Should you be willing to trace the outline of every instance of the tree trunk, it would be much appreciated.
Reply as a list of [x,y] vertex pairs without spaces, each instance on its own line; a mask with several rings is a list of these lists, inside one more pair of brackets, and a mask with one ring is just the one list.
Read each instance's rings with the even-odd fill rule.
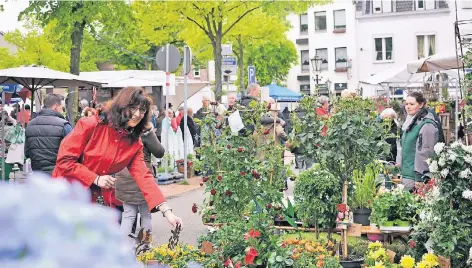
[[[83,41],[84,33],[84,28],[87,22],[83,21],[81,22],[75,22],[73,31],[71,35],[72,46],[70,52],[70,73],[76,75],[80,75],[80,62],[81,50]],[[78,87],[68,88],[68,100],[67,111],[71,125],[75,125],[76,119],[78,116],[78,108],[79,98]]]
[[239,60],[238,64],[239,74],[240,79],[239,80],[239,91],[241,92],[245,91],[244,88],[244,77],[245,79],[244,73],[245,69],[244,68],[244,62],[243,43],[241,37],[241,35],[239,35],[237,41],[238,41],[238,45],[239,55],[240,56],[238,60]]
[[221,101],[222,91],[222,46],[221,48],[222,38],[221,33],[216,33],[214,42],[212,42],[214,58],[215,62],[215,87],[214,91],[215,93],[215,97],[217,101]]
[[[153,96],[155,96],[155,100],[154,98],[153,100],[158,108],[159,112],[165,105],[163,95],[163,87],[154,86],[156,87],[152,87]],[[157,64],[155,60],[152,60],[151,65],[151,70],[159,70]],[[156,55],[157,52],[159,48],[157,46],[153,46],[151,49],[152,55]]]

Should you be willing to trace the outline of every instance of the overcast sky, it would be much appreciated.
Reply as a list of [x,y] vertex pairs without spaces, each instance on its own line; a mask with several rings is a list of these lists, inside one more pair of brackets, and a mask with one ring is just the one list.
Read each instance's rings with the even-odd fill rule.
[[11,31],[17,29],[22,29],[22,23],[18,22],[18,17],[19,13],[25,9],[28,5],[28,0],[0,0],[0,4],[4,5],[4,12],[0,12],[0,31],[6,32]]

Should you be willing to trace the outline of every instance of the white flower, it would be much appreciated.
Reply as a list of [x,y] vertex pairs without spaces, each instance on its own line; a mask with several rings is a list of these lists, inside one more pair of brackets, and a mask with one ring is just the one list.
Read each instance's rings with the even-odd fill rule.
[[467,155],[464,157],[464,161],[469,164],[472,164],[472,156]]
[[434,146],[434,150],[437,155],[439,155],[442,151],[444,149],[445,145],[444,143],[438,143]]
[[429,164],[429,168],[430,172],[434,173],[438,172],[438,165],[437,161],[433,161]]
[[463,148],[466,152],[471,153],[472,153],[472,146],[463,146]]
[[464,192],[463,190],[462,197],[469,200],[472,200],[472,191],[470,190],[465,190]]
[[449,172],[449,170],[447,168],[442,170],[441,169],[440,173],[443,178],[446,178]]
[[451,153],[449,156],[449,160],[454,161],[456,160],[457,156],[455,153]]
[[444,167],[446,165],[446,161],[444,157],[442,155],[439,159],[438,163],[440,167]]
[[459,173],[459,178],[464,178],[464,179],[468,177],[471,173],[471,172],[468,168],[464,170]]
[[455,142],[451,144],[451,148],[456,148],[461,146],[461,143],[460,143],[456,141],[457,142]]

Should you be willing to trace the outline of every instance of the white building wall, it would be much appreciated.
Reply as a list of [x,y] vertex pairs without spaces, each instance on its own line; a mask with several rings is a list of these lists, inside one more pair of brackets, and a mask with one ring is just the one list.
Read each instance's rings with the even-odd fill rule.
[[[418,59],[417,35],[435,35],[435,53],[455,53],[455,44],[454,25],[455,17],[450,9],[436,10],[430,12],[420,11],[404,14],[396,13],[398,14],[374,15],[359,17],[357,21],[358,32],[357,41],[357,50],[358,76],[360,81],[366,79],[370,76],[393,67],[406,67],[408,63]],[[375,38],[384,38],[386,37],[392,37],[393,49],[392,60],[376,61]]]
[[[287,87],[295,91],[300,91],[300,85],[309,84],[312,92],[315,87],[316,83],[313,79],[315,77],[312,70],[311,63],[309,71],[302,71],[301,64],[301,50],[309,50],[309,59],[314,58],[316,54],[316,49],[328,48],[328,70],[320,72],[321,79],[318,84],[324,84],[327,80],[331,81],[331,90],[334,90],[334,83],[347,83],[349,88],[355,88],[357,85],[356,59],[355,40],[356,33],[355,22],[355,5],[352,1],[336,0],[331,4],[327,5],[314,6],[307,11],[308,19],[308,32],[304,34],[300,32],[300,15],[296,14],[291,14],[286,18],[291,22],[292,28],[287,34],[288,39],[295,43],[298,54],[299,63],[291,68],[287,80]],[[350,67],[348,72],[335,72],[335,47],[347,47],[347,56],[350,61]],[[334,10],[345,10],[346,30],[342,33],[334,33]],[[326,11],[326,32],[315,32],[315,12],[321,12]],[[310,75],[310,81],[299,81],[296,77],[302,75]],[[300,45],[296,44],[297,39],[302,39],[308,37],[308,44]]]
[[[435,53],[442,53],[451,54],[455,53],[455,40],[454,22],[456,21],[455,4],[454,0],[443,1],[425,0],[425,10],[407,11],[399,12],[397,2],[403,1],[402,5],[410,0],[389,1],[373,0],[367,2],[362,0],[354,1],[359,3],[358,8],[363,4],[364,10],[367,3],[383,3],[384,13],[366,14],[357,9],[353,1],[335,0],[332,4],[312,7],[307,11],[308,17],[308,33],[304,35],[300,33],[300,15],[292,14],[286,18],[292,23],[292,28],[287,34],[287,38],[293,42],[297,49],[299,61],[298,65],[292,67],[287,78],[287,86],[294,91],[299,91],[301,85],[310,83],[312,90],[315,84],[311,67],[309,72],[301,72],[300,54],[302,50],[309,50],[309,57],[314,58],[317,48],[328,48],[329,67],[327,71],[321,73],[323,84],[329,77],[332,91],[335,83],[348,83],[348,88],[358,89],[362,86],[359,82],[375,74],[390,68],[405,67],[410,62],[418,59],[417,35],[435,35]],[[375,46],[374,38],[393,37],[393,55],[391,60],[376,61]],[[334,72],[335,47],[347,47],[348,56],[351,61],[350,76],[346,73],[338,73]],[[346,33],[333,33],[333,10],[346,9]],[[458,20],[472,20],[472,0],[457,0]],[[327,19],[327,31],[323,33],[315,33],[314,12],[326,11]],[[461,33],[472,34],[472,23],[460,26]],[[301,39],[308,35],[309,41],[307,45],[300,45],[296,44],[297,39]],[[301,75],[310,75],[310,81],[300,81],[296,78]],[[444,8],[444,2],[447,2],[448,8]],[[369,87],[363,86],[363,90]],[[363,94],[372,95],[367,92]],[[413,6],[417,3],[413,1]]]

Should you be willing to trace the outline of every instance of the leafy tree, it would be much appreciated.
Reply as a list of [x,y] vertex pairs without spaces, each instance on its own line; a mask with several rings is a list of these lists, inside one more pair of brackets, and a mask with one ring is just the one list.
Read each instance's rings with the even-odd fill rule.
[[[297,53],[294,44],[289,40],[283,37],[283,39],[258,46],[248,46],[247,51],[246,66],[253,64],[256,68],[256,75],[258,83],[262,85],[266,85],[274,81],[279,84],[286,79],[286,78],[292,65],[297,62]],[[247,72],[243,72],[244,76],[243,81],[247,81]]]
[[[293,44],[286,39],[285,33],[289,30],[290,26],[289,22],[284,18],[268,14],[261,10],[257,10],[248,15],[245,23],[238,24],[232,32],[228,36],[227,41],[233,43],[233,47],[234,53],[238,61],[238,77],[240,90],[244,93],[245,83],[247,80],[247,72],[245,67],[252,64],[257,66],[256,71],[259,82],[263,84],[267,81],[271,82],[275,78],[273,69],[268,70],[268,61],[260,58],[268,58],[275,59],[270,63],[278,67],[281,65],[275,63],[283,56],[288,56],[294,59],[284,58],[281,63],[287,70],[287,74],[291,65],[296,59],[296,51]],[[268,54],[273,48],[278,52]],[[259,25],[259,27],[254,27],[254,25]]]
[[[252,13],[260,10],[268,14],[272,14],[280,18],[284,18],[291,12],[302,12],[306,11],[308,7],[316,3],[324,2],[326,1],[316,1],[226,1],[217,1],[201,2],[193,1],[183,5],[179,2],[166,2],[166,7],[162,9],[160,14],[164,14],[167,12],[173,12],[182,15],[185,20],[185,27],[191,28],[196,33],[202,31],[211,45],[213,52],[213,58],[215,61],[215,77],[216,81],[215,88],[215,94],[219,99],[222,94],[222,48],[221,46],[226,36],[233,31],[237,25],[248,23],[246,19]],[[256,21],[252,26],[256,28],[264,26]]]
[[[129,21],[130,15],[130,11],[129,7],[125,1],[55,1],[31,0],[28,7],[24,11],[20,13],[20,19],[25,17],[34,18],[44,26],[54,21],[56,22],[55,32],[60,36],[69,36],[70,39],[66,39],[70,45],[70,73],[78,75],[80,72],[80,65],[82,48],[85,30],[88,29],[92,32],[100,32],[101,29],[116,29],[124,25]],[[78,95],[77,91],[73,90],[68,93],[72,101],[69,101],[70,106],[68,110],[72,117],[75,118],[78,108]]]
[[0,69],[9,68],[11,68],[17,66],[17,58],[10,54],[10,51],[6,48],[4,48],[0,47]]

